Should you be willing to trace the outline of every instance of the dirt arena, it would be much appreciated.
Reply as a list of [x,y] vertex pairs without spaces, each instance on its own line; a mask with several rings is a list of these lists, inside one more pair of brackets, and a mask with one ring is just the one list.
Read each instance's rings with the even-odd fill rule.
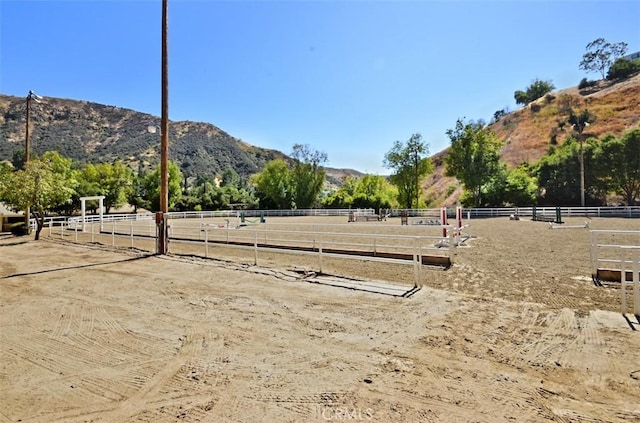
[[[471,240],[453,252],[453,267],[445,271],[426,267],[422,273],[422,288],[407,298],[361,289],[345,289],[338,285],[355,281],[313,273],[318,260],[313,256],[262,253],[257,267],[252,264],[252,252],[211,247],[209,255],[220,259],[197,258],[189,246],[172,244],[170,257],[146,256],[142,242],[134,249],[96,244],[79,244],[54,236],[38,242],[8,236],[0,241],[0,422],[309,422],[340,421],[409,422],[527,422],[554,421],[619,422],[640,421],[640,330],[636,321],[627,322],[620,313],[620,289],[614,284],[596,287],[591,280],[589,229],[550,230],[547,223],[497,218],[471,221]],[[363,279],[362,287],[395,287],[401,292],[413,288],[413,267],[358,260],[328,260],[322,265],[325,273]],[[640,229],[640,219],[588,219],[592,229]],[[373,232],[428,231],[424,228],[401,228],[398,219],[371,225]],[[584,224],[585,218],[567,218],[566,225]]]

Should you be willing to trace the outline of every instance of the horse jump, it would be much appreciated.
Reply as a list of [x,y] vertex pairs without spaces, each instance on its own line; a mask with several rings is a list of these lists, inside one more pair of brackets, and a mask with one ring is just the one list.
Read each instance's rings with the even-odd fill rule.
[[449,246],[451,241],[454,246],[459,246],[471,237],[470,234],[463,232],[463,229],[468,228],[470,224],[464,224],[462,211],[462,207],[458,206],[456,210],[455,226],[449,225],[447,219],[447,208],[441,208],[442,235],[443,239],[436,245],[441,246]]
[[[621,298],[622,314],[626,316],[627,308],[627,297],[626,292],[627,285],[632,285],[633,293],[633,314],[640,319],[640,246],[621,246],[620,248],[622,252],[621,259],[621,280]],[[626,278],[629,276],[626,267],[627,262],[630,264],[632,276],[630,280]],[[629,250],[631,257],[630,261],[627,261],[624,252]]]
[[549,222],[549,228],[552,229],[569,229],[586,228],[590,228],[589,224],[586,220],[583,225],[559,225],[552,223],[554,222]]

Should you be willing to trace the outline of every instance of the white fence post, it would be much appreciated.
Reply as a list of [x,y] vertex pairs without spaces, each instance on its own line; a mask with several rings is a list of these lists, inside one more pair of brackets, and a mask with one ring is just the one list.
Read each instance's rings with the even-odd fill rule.
[[419,243],[418,248],[418,280],[415,286],[417,288],[420,284],[421,286],[422,278],[422,247]]
[[591,248],[592,264],[593,268],[592,269],[592,275],[597,276],[597,272],[599,267],[598,262],[598,239],[597,232],[593,231],[592,232],[592,250]]
[[640,316],[640,272],[639,253],[639,249],[634,249],[633,258],[633,271],[634,293],[634,313],[636,316]]
[[414,286],[417,287],[418,283],[418,277],[419,270],[421,263],[421,258],[419,257],[418,248],[419,243],[418,240],[419,238],[415,237],[414,240],[413,256],[414,268]]
[[319,254],[319,272],[322,273],[323,273],[323,238],[321,234],[319,237],[319,246],[318,250]]
[[258,232],[256,229],[254,232],[254,265],[258,266]]
[[132,248],[133,250],[134,244],[134,236],[133,238],[134,232],[133,225],[133,221],[130,221],[130,248]]
[[[620,282],[621,284],[621,310],[623,315],[625,315],[627,311],[627,297],[626,299],[627,285],[630,281],[632,285],[633,297],[633,312],[636,316],[640,316],[640,246],[620,246],[621,256],[620,264],[621,270]],[[627,251],[630,251],[630,268],[632,275],[631,280],[627,280]]]
[[115,247],[115,221],[112,221],[112,232],[111,230],[112,236],[112,247]]
[[208,258],[208,231],[205,227],[204,231],[204,235],[205,251],[205,258]]

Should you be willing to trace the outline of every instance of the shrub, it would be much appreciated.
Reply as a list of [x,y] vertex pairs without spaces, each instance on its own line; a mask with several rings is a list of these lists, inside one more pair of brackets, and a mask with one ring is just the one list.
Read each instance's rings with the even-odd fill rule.
[[632,60],[628,60],[620,58],[611,66],[607,74],[607,80],[619,79],[624,78],[630,75],[640,71],[640,59]]
[[494,112],[493,118],[493,122],[497,122],[500,118],[506,115],[506,113],[505,109],[501,109]]
[[19,222],[11,225],[10,228],[11,233],[16,236],[22,236],[29,235],[30,231],[31,228],[24,222]]
[[584,89],[592,87],[596,85],[597,83],[597,81],[592,80],[588,80],[585,76],[580,82],[578,86],[579,89]]

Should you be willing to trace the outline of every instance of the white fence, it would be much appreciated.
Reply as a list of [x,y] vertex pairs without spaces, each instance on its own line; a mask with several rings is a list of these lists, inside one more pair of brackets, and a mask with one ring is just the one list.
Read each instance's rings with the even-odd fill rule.
[[422,279],[422,265],[428,265],[448,268],[451,264],[451,249],[447,247],[438,247],[442,240],[441,236],[418,236],[379,234],[366,232],[364,225],[357,225],[363,232],[343,231],[348,225],[335,225],[266,223],[247,226],[235,226],[228,224],[207,224],[194,225],[187,222],[173,221],[169,231],[170,244],[199,243],[203,256],[209,257],[209,248],[215,246],[251,250],[253,254],[253,261],[257,266],[261,252],[276,252],[290,254],[316,255],[319,272],[323,272],[323,258],[328,257],[386,262],[413,266],[415,287],[419,285]]
[[591,237],[592,276],[595,282],[600,284],[604,281],[615,282],[620,282],[621,292],[622,313],[625,314],[627,310],[627,287],[632,284],[633,290],[634,314],[640,317],[640,266],[639,262],[640,252],[640,231],[608,230],[591,230]]
[[[174,216],[169,225],[170,250],[181,244],[190,245],[189,250],[205,257],[210,257],[209,248],[219,247],[248,250],[252,252],[254,264],[258,264],[259,256],[266,252],[311,255],[317,257],[318,271],[323,272],[325,257],[384,262],[412,266],[415,286],[421,285],[423,266],[435,266],[445,269],[451,266],[451,246],[455,245],[453,239],[444,241],[439,228],[434,228],[434,235],[411,236],[408,227],[400,228],[408,234],[388,234],[376,233],[377,224],[346,224],[270,223],[240,223],[240,219],[223,218],[221,214],[216,215],[217,219],[207,218],[197,222],[190,218],[195,214]],[[89,218],[84,222],[78,219],[60,220],[49,220],[47,231],[49,236],[81,242],[100,242],[107,245],[133,248],[142,246],[153,251],[156,235],[155,221],[152,214],[146,215],[105,215],[102,223],[96,218]]]
[[[620,207],[560,207],[562,217],[612,217],[635,218],[640,218],[640,206],[622,206]],[[464,209],[463,213],[467,216],[467,212],[471,218],[507,217],[513,214],[526,217],[533,216],[534,207],[514,207],[510,208],[476,208]],[[537,215],[555,216],[556,207],[535,207]]]
[[[348,216],[351,211],[361,214],[376,214],[376,210],[369,208],[363,209],[307,209],[285,210],[248,210],[198,211],[172,212],[168,213],[171,218],[239,218],[242,213],[247,218],[266,217],[315,216]],[[621,207],[560,207],[562,217],[609,217],[640,218],[640,206],[625,206]],[[508,217],[512,215],[526,216],[533,216],[534,207],[510,207],[506,208],[469,208],[463,209],[463,217],[470,218]],[[433,208],[429,209],[389,209],[390,217],[399,217],[402,212],[406,211],[409,217],[430,217],[439,216],[440,208]],[[104,215],[104,221],[154,219],[154,213],[137,214],[110,214]],[[536,213],[540,215],[555,216],[556,207],[535,207]],[[83,219],[77,215],[73,217],[51,217],[46,220],[61,220],[73,222],[72,224],[79,224]],[[89,215],[84,218],[86,223],[98,222],[100,217],[96,215]],[[455,217],[455,207],[450,207],[448,211],[448,217]]]
[[[627,310],[627,286],[632,284],[633,296],[633,301],[634,305],[633,310],[634,315],[640,319],[640,246],[621,246],[621,295],[622,315],[626,314]],[[628,279],[627,265],[627,259],[624,254],[628,251],[630,254],[630,259],[631,279]]]

